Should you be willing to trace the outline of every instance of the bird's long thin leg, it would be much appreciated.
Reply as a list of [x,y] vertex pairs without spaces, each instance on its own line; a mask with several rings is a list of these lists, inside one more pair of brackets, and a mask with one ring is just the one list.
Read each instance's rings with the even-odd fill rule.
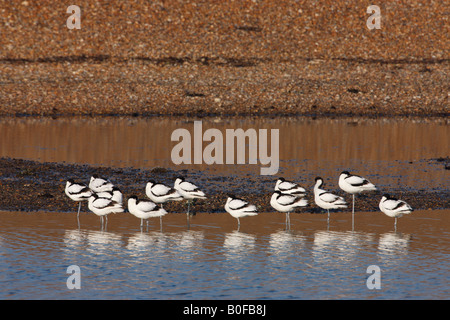
[[354,210],[355,198],[355,194],[353,194],[353,199],[352,214],[352,231],[354,231]]
[[286,211],[285,216],[285,220],[286,230],[288,230],[288,222],[289,224],[288,220],[289,222],[288,214]]
[[288,214],[289,222],[289,231],[291,227],[290,220],[290,213]]
[[160,216],[160,230],[162,233],[162,216]]
[[80,228],[80,224],[79,215],[81,207],[81,202],[80,200],[79,205],[77,215],[78,228]]
[[328,214],[327,221],[327,227],[329,230],[329,224],[330,216],[329,209],[327,209]]
[[354,214],[354,210],[355,200],[355,194],[352,195],[353,199],[352,212],[352,214]]
[[286,214],[287,228],[289,231],[290,229],[290,214],[288,211]]
[[394,227],[395,233],[397,230],[397,217],[395,217]]
[[190,227],[190,200],[188,200],[188,204],[187,217],[187,224],[189,230]]
[[187,216],[187,228],[190,229],[190,218],[188,213]]

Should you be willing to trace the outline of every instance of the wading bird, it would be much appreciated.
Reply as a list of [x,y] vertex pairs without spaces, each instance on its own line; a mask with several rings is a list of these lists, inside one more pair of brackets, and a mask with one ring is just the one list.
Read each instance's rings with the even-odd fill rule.
[[290,218],[289,213],[298,208],[307,206],[308,203],[306,199],[289,194],[284,194],[279,191],[275,191],[272,196],[270,203],[273,208],[278,211],[286,213],[286,226],[290,228]]
[[93,192],[92,191],[87,185],[80,183],[76,183],[73,179],[69,179],[66,183],[65,189],[65,193],[70,199],[79,203],[77,215],[78,227],[80,227],[79,215],[82,201],[85,201],[89,199]]
[[321,188],[323,184],[323,179],[320,177],[316,177],[315,181],[314,192],[314,198],[316,205],[323,209],[326,209],[328,214],[327,222],[329,226],[330,213],[329,212],[330,209],[346,208],[347,206],[346,202],[342,197],[335,195]]
[[92,175],[92,176],[90,180],[89,187],[92,191],[98,193],[98,192],[111,191],[114,186],[108,179],[100,177],[96,174]]
[[206,196],[204,192],[200,190],[197,186],[190,182],[186,181],[184,177],[178,177],[175,181],[174,185],[174,189],[177,190],[182,197],[187,200],[188,206],[187,214],[187,218],[188,228],[189,226],[189,222],[190,206],[194,199],[206,199]]
[[154,202],[161,205],[163,208],[163,204],[169,201],[178,201],[184,199],[179,192],[173,188],[163,184],[164,183],[158,183],[150,179],[146,185],[146,194],[149,199]]
[[100,217],[102,228],[104,224],[103,217],[105,216],[106,223],[105,224],[105,229],[108,221],[107,215],[113,213],[120,213],[124,212],[122,205],[115,201],[110,199],[104,198],[100,198],[96,193],[92,193],[94,194],[89,198],[88,202],[88,206],[91,211],[95,214]]
[[239,218],[249,216],[254,216],[258,214],[256,206],[250,204],[246,201],[239,198],[233,195],[229,195],[226,202],[225,206],[225,210],[232,216],[238,220],[238,230],[240,226],[240,222]]
[[151,201],[145,200],[140,200],[135,196],[131,196],[128,200],[128,209],[130,213],[140,219],[141,219],[141,230],[143,227],[143,220],[147,220],[147,231],[148,229],[148,219],[154,217],[160,217],[160,227],[162,230],[162,216],[166,215],[167,211],[164,209],[159,207],[158,205]]
[[395,231],[397,231],[397,219],[401,217],[405,214],[409,214],[413,211],[412,207],[403,200],[399,200],[393,197],[388,194],[384,194],[381,199],[379,205],[380,210],[388,216],[395,218],[394,227]]
[[377,190],[376,186],[366,179],[360,176],[351,174],[347,171],[344,171],[340,174],[338,183],[340,188],[344,191],[352,195],[352,226],[354,229],[354,216],[355,210],[354,212],[355,202],[355,194],[358,194],[364,191],[373,191]]
[[304,196],[306,195],[306,191],[304,188],[293,182],[285,180],[284,178],[279,178],[276,183],[275,187],[275,191],[279,191],[284,194],[289,194],[299,196]]

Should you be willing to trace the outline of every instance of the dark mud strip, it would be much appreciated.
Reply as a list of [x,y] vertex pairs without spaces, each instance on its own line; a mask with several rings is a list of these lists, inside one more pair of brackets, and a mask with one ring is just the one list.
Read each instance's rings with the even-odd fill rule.
[[[9,211],[40,211],[67,212],[74,211],[78,206],[65,195],[64,188],[67,179],[72,178],[78,181],[88,183],[91,175],[96,174],[107,177],[121,189],[126,199],[133,194],[145,199],[145,184],[150,178],[167,184],[172,184],[176,177],[182,175],[202,188],[208,194],[208,199],[195,202],[195,212],[225,212],[223,208],[228,193],[233,193],[257,205],[260,211],[274,211],[269,203],[276,177],[270,176],[249,175],[243,176],[214,176],[197,171],[185,170],[174,170],[162,168],[154,168],[150,170],[144,170],[133,168],[96,167],[92,166],[61,163],[39,162],[19,159],[5,158],[0,158],[0,210]],[[430,192],[425,190],[411,191],[405,191],[401,193],[401,198],[409,203],[416,209],[441,209],[450,207],[450,195],[448,190]],[[381,196],[381,192],[375,192],[368,194],[358,195],[354,210],[361,211],[378,211],[378,202]],[[167,203],[165,207],[171,212],[185,212],[186,206],[184,201]],[[310,205],[306,208],[298,212],[323,213],[314,203],[312,190],[309,190],[308,198]],[[351,196],[345,194],[339,190],[334,191],[342,195],[351,203]],[[442,162],[442,159],[429,160]]]

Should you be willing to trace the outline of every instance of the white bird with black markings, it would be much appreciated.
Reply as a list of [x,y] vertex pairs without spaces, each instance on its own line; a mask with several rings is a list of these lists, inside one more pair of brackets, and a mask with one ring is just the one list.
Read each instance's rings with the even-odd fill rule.
[[113,200],[121,204],[122,206],[123,202],[123,195],[121,191],[118,187],[114,186],[111,191],[107,191],[95,193],[97,194],[99,198],[104,198]]
[[174,189],[177,190],[182,197],[187,200],[188,206],[187,215],[188,227],[189,225],[189,220],[190,206],[194,199],[206,199],[206,196],[204,192],[200,190],[197,186],[192,183],[188,181],[186,181],[184,177],[177,177],[174,184]]
[[308,203],[306,199],[289,194],[284,194],[279,191],[275,191],[272,196],[270,202],[271,206],[277,211],[286,213],[286,224],[290,229],[290,218],[289,213],[298,208],[307,206]]
[[275,187],[275,191],[279,191],[284,194],[288,194],[300,196],[304,196],[306,194],[306,190],[298,184],[291,181],[288,181],[283,178],[279,178],[276,183]]
[[125,212],[121,204],[113,200],[99,197],[95,192],[88,200],[88,206],[91,211],[95,214],[100,217],[102,226],[102,228],[104,223],[103,218],[105,215],[106,225],[108,220],[106,215],[113,213],[120,213]]
[[173,188],[161,183],[156,182],[150,179],[146,185],[146,194],[149,199],[154,202],[161,205],[163,208],[163,204],[169,201],[179,201],[183,199],[183,198],[179,192]]
[[394,227],[396,232],[397,228],[397,219],[401,217],[405,214],[410,214],[413,210],[409,204],[402,200],[400,200],[390,196],[389,194],[384,194],[381,199],[379,205],[380,210],[388,216],[393,218],[394,216],[395,220]]
[[366,179],[360,176],[351,174],[347,171],[343,171],[339,177],[339,187],[344,191],[350,194],[352,194],[353,200],[352,213],[354,213],[355,195],[364,191],[373,191],[377,190],[376,186]]
[[151,201],[145,200],[140,200],[135,196],[131,196],[128,200],[128,209],[130,213],[140,219],[141,219],[141,228],[143,228],[143,220],[146,220],[148,230],[148,218],[159,217],[160,219],[160,227],[162,230],[162,216],[166,215],[167,211],[164,209],[159,207],[158,205]]
[[97,193],[99,192],[112,191],[112,190],[114,186],[108,179],[100,177],[96,174],[95,174],[93,175],[92,175],[90,180],[89,187],[92,191]]
[[89,199],[93,192],[92,191],[86,184],[80,183],[76,183],[73,179],[69,179],[66,183],[65,189],[65,193],[70,199],[74,201],[79,202],[77,217],[78,224],[80,227],[79,219],[79,215],[82,201],[85,201]]
[[343,198],[325,190],[320,188],[323,184],[323,179],[320,177],[316,177],[315,181],[314,192],[314,198],[316,205],[323,209],[327,210],[328,214],[327,222],[329,223],[329,216],[330,218],[329,210],[332,209],[347,208],[347,204]]
[[230,215],[238,220],[238,229],[240,226],[240,222],[239,218],[245,217],[248,216],[255,216],[258,214],[256,206],[248,203],[248,202],[233,195],[229,195],[226,202],[225,206],[225,209]]

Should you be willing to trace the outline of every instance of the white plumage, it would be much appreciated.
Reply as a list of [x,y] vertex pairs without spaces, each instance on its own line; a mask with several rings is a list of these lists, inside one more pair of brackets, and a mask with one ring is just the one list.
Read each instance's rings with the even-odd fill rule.
[[114,186],[111,191],[98,192],[97,194],[99,198],[104,198],[116,201],[117,202],[122,205],[123,203],[123,195],[120,189],[119,188]]
[[88,208],[95,214],[101,218],[102,225],[103,227],[103,216],[105,216],[107,223],[107,215],[113,213],[120,213],[125,212],[121,204],[113,200],[105,198],[101,198],[95,193],[88,199]]
[[98,195],[97,194],[93,194],[89,199],[88,204],[89,209],[94,213],[99,216],[103,216],[112,213],[120,213],[124,212],[124,210],[121,204],[116,202],[116,201],[110,199],[98,197]]
[[293,211],[294,209],[307,206],[308,203],[306,199],[302,198],[289,194],[284,194],[279,191],[275,191],[272,196],[271,199],[270,203],[272,207],[276,210],[280,212],[284,212],[288,213]]
[[165,185],[161,183],[158,183],[150,179],[146,186],[146,194],[149,199],[158,204],[162,204],[169,201],[178,201],[184,199],[179,192],[173,188]]
[[108,191],[112,191],[112,190],[114,186],[108,179],[97,176],[99,175],[94,174],[91,178],[90,180],[89,187],[92,191],[97,193],[100,192]]
[[73,179],[69,179],[66,183],[65,189],[65,193],[68,197],[74,201],[81,201],[88,200],[89,198],[92,194],[92,192],[89,187],[85,184],[80,183],[76,183]]
[[276,210],[280,212],[286,212],[286,224],[290,229],[290,218],[289,214],[295,209],[301,207],[307,206],[308,203],[306,199],[290,194],[284,194],[279,191],[275,191],[272,196],[270,202],[271,206]]
[[368,191],[377,190],[376,186],[366,179],[360,176],[351,174],[347,171],[343,171],[339,177],[339,187],[344,191],[348,193],[353,194],[360,193],[364,191]]
[[304,188],[293,182],[285,180],[284,178],[279,178],[276,183],[275,187],[275,191],[279,191],[282,193],[286,194],[290,194],[299,196],[303,196],[306,194],[306,190]]
[[206,196],[204,192],[200,190],[197,186],[192,183],[188,181],[186,181],[184,177],[178,177],[175,181],[174,185],[174,189],[177,190],[182,197],[187,200],[188,206],[187,215],[187,219],[188,229],[190,226],[190,220],[189,218],[191,202],[195,199],[206,199]]
[[354,229],[354,216],[355,208],[354,210],[355,202],[355,195],[364,191],[373,191],[377,190],[376,186],[366,179],[360,176],[351,174],[347,171],[344,171],[340,174],[338,183],[340,188],[344,191],[352,195],[352,225]]
[[323,184],[323,179],[318,176],[315,180],[316,182],[314,188],[314,195],[315,203],[320,207],[327,210],[331,209],[346,208],[347,204],[343,198],[325,190],[320,188]]
[[314,198],[316,205],[323,209],[326,209],[328,213],[328,217],[327,221],[329,224],[329,209],[347,208],[347,205],[343,197],[341,197],[333,194],[321,188],[323,184],[323,179],[319,177],[315,178],[314,194]]
[[[148,219],[154,217],[161,217],[167,214],[167,211],[164,209],[159,207],[158,205],[151,201],[140,200],[135,196],[131,196],[128,200],[128,209],[131,214],[141,219],[141,227],[143,227],[143,220],[147,220],[147,227],[148,225]],[[160,222],[161,224],[161,219]]]
[[178,191],[184,199],[190,200],[198,198],[202,199],[206,199],[206,196],[204,192],[200,190],[197,186],[192,183],[188,181],[186,181],[184,177],[178,177],[175,181],[174,185],[174,189]]
[[[127,200],[130,213],[141,219],[141,227],[144,219],[154,217],[161,217],[168,213],[163,208],[159,208],[156,204],[162,204],[168,201],[187,199],[189,204],[194,199],[206,199],[205,193],[192,183],[187,181],[182,177],[178,177],[175,181],[173,188],[161,183],[156,183],[150,179],[146,186],[146,193],[151,201],[140,200],[134,195]],[[65,194],[74,201],[80,202],[78,212],[79,216],[81,201],[88,200],[88,208],[95,214],[101,217],[103,226],[103,217],[111,213],[119,213],[124,212],[122,205],[123,195],[119,188],[115,187],[109,180],[93,175],[90,180],[89,186],[81,183],[77,183],[71,178],[65,184]],[[285,212],[287,216],[286,221],[290,219],[288,214],[297,208],[307,206],[308,202],[303,197],[307,191],[296,183],[279,178],[276,183],[275,190],[270,201],[271,207],[280,212]],[[314,187],[314,200],[316,205],[328,211],[328,221],[329,221],[329,209],[347,208],[347,204],[344,198],[322,189],[323,179],[317,176]],[[353,195],[353,213],[354,211],[354,195],[366,191],[377,190],[376,186],[363,177],[351,174],[347,171],[343,171],[339,177],[339,187],[344,191]],[[414,211],[408,203],[385,194],[381,199],[379,205],[380,210],[388,216],[395,218],[395,228],[397,224],[397,219]],[[240,217],[253,216],[258,214],[257,207],[244,200],[231,195],[229,195],[225,204],[225,210],[232,216],[237,219],[240,227]]]
[[236,197],[233,195],[229,195],[226,202],[225,206],[225,210],[232,216],[238,220],[238,226],[240,226],[240,222],[239,218],[249,216],[254,216],[258,214],[256,206],[250,204],[246,201]]
[[411,206],[403,200],[399,200],[387,194],[384,194],[381,199],[379,205],[380,210],[388,216],[390,217],[394,217],[395,221],[394,226],[396,231],[397,222],[397,218],[401,217],[405,214],[410,214],[413,210]]
[[89,199],[93,192],[92,191],[87,185],[80,183],[76,183],[73,179],[69,179],[66,183],[65,189],[65,193],[70,199],[79,203],[77,215],[78,226],[80,226],[79,219],[79,215],[81,207],[81,202]]

